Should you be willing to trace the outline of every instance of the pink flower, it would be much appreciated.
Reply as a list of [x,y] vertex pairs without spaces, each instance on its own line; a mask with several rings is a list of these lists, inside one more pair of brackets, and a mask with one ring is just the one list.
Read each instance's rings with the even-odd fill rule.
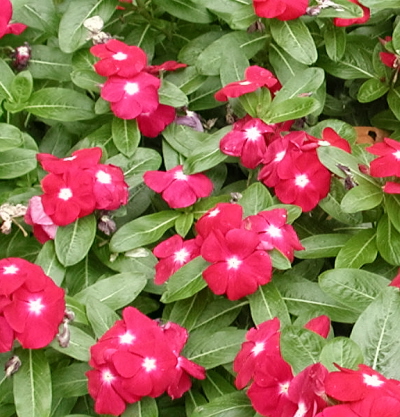
[[361,7],[363,11],[363,16],[359,18],[348,19],[344,18],[334,18],[332,23],[336,26],[340,27],[344,27],[349,26],[355,24],[362,24],[368,21],[370,17],[370,9],[364,6],[357,0],[347,0]]
[[255,292],[259,285],[263,285],[267,283],[271,280],[272,270],[271,260],[268,254],[264,251],[256,250],[259,244],[259,240],[257,234],[251,231],[240,229],[231,229],[224,235],[218,230],[212,231],[204,241],[201,248],[201,254],[205,260],[212,263],[207,269],[203,271],[203,277],[212,291],[218,295],[226,294],[228,299],[232,300],[236,300]]
[[95,71],[100,75],[108,77],[114,75],[127,78],[132,77],[140,73],[145,67],[147,63],[147,57],[145,52],[140,48],[136,46],[130,46],[116,39],[112,39],[104,44],[99,44],[91,47],[90,52],[94,55],[101,58],[101,60],[94,64]]
[[308,0],[300,0],[296,1],[290,0],[253,0],[253,5],[256,15],[260,17],[269,18],[276,18],[283,21],[295,19],[305,14],[308,4]]
[[44,193],[41,198],[45,213],[49,216],[56,225],[63,226],[67,225],[73,222],[77,219],[90,214],[94,211],[96,203],[95,197],[93,191],[93,176],[89,173],[82,170],[71,170],[62,175],[48,174],[42,181],[42,186]]
[[142,113],[136,118],[140,132],[145,136],[153,138],[159,135],[165,128],[167,126],[173,122],[175,118],[175,108],[167,105],[159,104],[157,108],[153,111],[149,113]]
[[400,142],[389,138],[384,138],[384,142],[377,143],[365,149],[369,152],[375,155],[378,155],[379,157],[373,160],[370,165],[370,174],[374,177],[385,177],[394,175],[395,176],[400,177]]
[[265,355],[272,356],[280,355],[280,348],[279,344],[280,336],[280,322],[278,318],[275,318],[262,323],[255,328],[251,328],[246,334],[246,341],[242,344],[241,349],[235,358],[233,365],[233,370],[238,373],[234,385],[239,389],[243,389],[254,376],[254,372],[259,368]]
[[15,23],[9,24],[12,17],[13,11],[12,4],[10,0],[0,0],[0,38],[8,34],[13,34],[18,35],[22,33],[27,27],[27,26],[21,23]]
[[249,66],[245,72],[245,80],[233,82],[227,85],[215,93],[216,100],[221,101],[226,101],[230,98],[238,97],[247,93],[253,92],[262,86],[267,88],[271,91],[272,95],[282,87],[279,81],[270,71],[258,66]]
[[182,208],[190,206],[196,202],[198,198],[207,197],[211,194],[213,187],[212,181],[205,175],[200,173],[189,175],[185,175],[181,165],[165,172],[159,171],[147,171],[143,177],[145,184],[150,188],[156,192],[161,193],[162,197],[168,204],[172,208]]
[[25,222],[33,227],[33,231],[34,235],[39,242],[43,244],[47,241],[55,238],[56,233],[58,226],[54,224],[51,218],[45,213],[40,196],[33,196],[29,201],[27,211],[24,218]]
[[101,97],[105,100],[111,102],[111,109],[118,118],[125,119],[134,119],[142,113],[149,113],[155,111],[159,105],[158,90],[160,86],[160,80],[152,75],[142,72],[134,76],[128,78],[124,78],[117,76],[112,76],[106,81],[101,90]]
[[253,169],[257,167],[261,162],[267,147],[264,135],[266,133],[274,132],[274,128],[266,124],[261,120],[256,118],[246,117],[233,124],[233,129],[220,140],[220,148],[221,152],[227,155],[239,157],[241,162],[246,168]]
[[293,227],[287,223],[287,211],[284,209],[272,209],[274,210],[263,211],[255,215],[247,217],[244,221],[244,227],[247,229],[258,233],[260,241],[259,249],[270,250],[275,248],[285,255],[292,262],[294,258],[294,250],[300,250],[304,249],[300,242],[296,233]]
[[98,164],[96,166],[86,171],[91,174],[94,180],[93,191],[96,202],[95,209],[108,210],[114,210],[127,203],[128,199],[128,186],[124,180],[124,175],[122,171],[119,167],[110,164],[106,165]]
[[159,244],[153,249],[153,253],[159,260],[155,267],[156,271],[155,279],[155,283],[160,285],[167,281],[171,275],[172,275],[180,268],[191,260],[200,255],[200,248],[197,244],[195,239],[184,241],[181,236],[175,235],[168,239],[167,239]]

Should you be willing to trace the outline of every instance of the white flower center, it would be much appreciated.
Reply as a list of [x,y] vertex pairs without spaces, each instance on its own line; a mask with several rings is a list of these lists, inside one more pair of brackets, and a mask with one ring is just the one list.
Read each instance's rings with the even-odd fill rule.
[[272,237],[278,238],[282,237],[282,233],[281,229],[277,227],[274,225],[269,225],[266,230],[266,233],[270,235]]
[[103,382],[109,384],[115,379],[115,376],[108,370],[104,370],[101,377]]
[[119,52],[115,54],[111,57],[115,60],[119,61],[123,61],[123,60],[127,59],[128,55],[122,52]]
[[174,178],[177,180],[182,180],[187,181],[188,177],[189,176],[185,175],[182,171],[178,171],[174,174]]
[[220,212],[221,211],[217,208],[214,209],[208,213],[208,217],[216,217]]
[[42,299],[40,298],[37,299],[29,301],[29,310],[30,312],[35,314],[36,315],[40,315],[42,311],[45,307],[46,306],[42,304]]
[[16,274],[19,270],[19,268],[15,265],[11,265],[3,267],[3,274]]
[[132,82],[128,82],[125,84],[124,91],[129,95],[134,95],[138,93],[139,91],[139,87],[137,83]]
[[378,376],[377,375],[373,375],[363,374],[363,381],[366,385],[374,387],[378,387],[385,383],[383,382],[385,381],[380,380]]
[[398,160],[400,160],[400,150],[399,150],[395,152],[394,151],[393,156]]
[[228,267],[228,269],[238,269],[242,262],[241,260],[236,257],[232,257],[232,258],[227,259]]
[[329,146],[331,145],[330,142],[323,140],[319,140],[318,143],[318,145],[323,146]]
[[282,161],[286,153],[286,151],[280,151],[282,152],[278,152],[275,156],[274,162],[278,162]]
[[256,342],[256,343],[252,350],[251,351],[254,355],[255,356],[256,356],[263,351],[265,346],[263,342]]
[[112,183],[112,179],[111,175],[101,170],[100,170],[96,172],[96,180],[102,184],[110,184]]
[[310,181],[305,173],[300,175],[296,176],[295,181],[295,185],[299,187],[299,188],[303,188],[307,186]]
[[189,253],[185,248],[183,248],[174,253],[174,260],[175,262],[184,263],[188,258],[190,254]]
[[251,141],[255,141],[259,139],[261,135],[261,132],[255,127],[250,127],[252,128],[245,129],[245,138]]
[[150,358],[146,357],[143,362],[142,365],[146,372],[150,372],[156,369],[157,368],[156,363],[156,359],[152,358]]
[[241,85],[248,85],[253,84],[249,81],[242,81],[237,84]]
[[284,382],[286,383],[279,384],[279,390],[280,394],[282,394],[287,395],[290,383],[288,382]]
[[136,339],[135,335],[132,334],[128,331],[123,334],[119,336],[119,343],[122,344],[132,344],[132,342]]
[[76,156],[73,156],[69,157],[63,158],[64,161],[71,161],[76,159]]
[[73,194],[70,188],[61,188],[59,192],[58,197],[59,198],[65,201],[69,200],[73,195]]

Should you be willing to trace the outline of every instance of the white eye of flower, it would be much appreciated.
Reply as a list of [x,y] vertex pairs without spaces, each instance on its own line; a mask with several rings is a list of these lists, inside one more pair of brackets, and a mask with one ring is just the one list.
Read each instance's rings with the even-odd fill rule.
[[251,141],[255,141],[259,139],[261,135],[261,132],[255,127],[250,127],[252,128],[245,129],[245,138]]
[[115,379],[115,376],[108,370],[104,370],[101,377],[103,382],[109,384]]
[[274,162],[278,162],[282,161],[286,153],[286,151],[282,151],[277,153],[274,159]]
[[178,180],[182,180],[186,181],[188,178],[187,174],[186,176],[182,171],[178,171],[174,174],[174,178]]
[[150,372],[156,369],[157,368],[156,363],[156,359],[152,358],[150,358],[146,357],[142,363],[142,367],[144,368],[146,372]]
[[275,237],[278,238],[282,237],[282,233],[281,229],[273,225],[269,225],[267,229],[266,228],[266,233],[270,235],[271,237]]
[[385,383],[384,382],[384,381],[380,379],[379,378],[377,375],[373,375],[363,374],[363,381],[366,385],[374,387],[378,387]]
[[174,261],[180,263],[185,263],[188,258],[190,254],[189,253],[185,248],[183,248],[178,251],[174,253]]
[[238,269],[242,262],[241,260],[236,257],[232,257],[232,258],[227,259],[228,267],[228,269]]
[[42,301],[39,297],[38,299],[32,300],[30,300],[28,304],[29,306],[29,310],[30,312],[35,314],[36,315],[40,315],[42,311],[45,307],[46,306],[42,304]]
[[256,356],[263,351],[265,346],[263,342],[256,342],[255,346],[252,348],[251,352]]
[[112,179],[111,175],[101,170],[100,170],[96,172],[96,180],[102,184],[110,184],[112,183]]
[[117,53],[112,56],[114,60],[121,61],[126,60],[128,56],[128,55],[122,52],[119,52]]
[[58,197],[59,198],[65,201],[69,200],[72,196],[73,198],[73,194],[70,188],[61,188],[59,192]]
[[394,151],[393,156],[398,160],[400,160],[400,150],[399,150],[395,152]]
[[307,186],[307,185],[310,181],[305,173],[300,175],[296,176],[295,181],[295,185],[299,187],[299,188],[303,188]]
[[129,95],[133,95],[137,94],[140,90],[138,84],[133,82],[128,82],[125,84],[124,91]]
[[16,274],[19,270],[19,268],[15,265],[11,265],[3,267],[3,274]]
[[131,334],[128,330],[127,332],[119,336],[119,343],[122,344],[132,344],[132,342],[136,339],[135,335]]

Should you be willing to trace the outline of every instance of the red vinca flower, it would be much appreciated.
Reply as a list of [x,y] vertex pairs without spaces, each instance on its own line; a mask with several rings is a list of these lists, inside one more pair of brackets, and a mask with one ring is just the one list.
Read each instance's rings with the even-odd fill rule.
[[12,4],[10,0],[0,0],[0,38],[8,34],[13,34],[18,35],[22,33],[27,27],[27,26],[21,23],[9,23],[12,17],[13,11]]
[[191,260],[200,255],[200,248],[195,239],[184,241],[182,237],[178,235],[175,235],[168,239],[167,239],[159,244],[153,249],[153,253],[159,260],[155,267],[156,271],[155,278],[155,283],[160,285],[167,281],[171,275],[177,271],[180,268]]
[[300,0],[296,1],[290,0],[253,0],[253,5],[256,15],[260,17],[269,18],[276,18],[282,21],[292,20],[297,18],[305,14],[308,6],[308,0]]
[[174,107],[166,105],[159,104],[157,108],[153,111],[149,113],[142,113],[136,118],[139,129],[142,134],[147,137],[153,138],[157,136],[170,124],[174,121],[176,112]]
[[93,65],[96,71],[99,75],[108,77],[114,75],[127,78],[135,76],[143,70],[147,63],[147,57],[145,52],[140,48],[136,46],[130,46],[116,39],[112,39],[105,43],[92,46],[89,52],[102,59]]
[[293,227],[287,223],[287,210],[283,209],[272,209],[274,210],[263,211],[255,215],[247,217],[244,221],[245,228],[258,233],[260,241],[259,249],[270,250],[275,248],[287,257],[292,262],[294,258],[294,250],[304,250]]
[[253,169],[257,167],[261,162],[267,147],[264,134],[274,132],[274,127],[265,124],[262,120],[248,116],[233,124],[233,129],[220,140],[220,151],[227,155],[239,157],[241,162],[246,168]]
[[359,18],[348,19],[342,18],[334,18],[332,23],[336,26],[340,27],[344,27],[349,26],[355,24],[362,24],[368,21],[370,17],[370,9],[364,6],[357,0],[347,0],[361,7],[363,11],[363,16]]
[[160,86],[160,80],[152,75],[142,72],[132,77],[124,78],[117,76],[112,76],[106,81],[101,90],[101,97],[105,100],[111,102],[111,109],[116,116],[122,119],[134,119],[142,113],[149,113],[155,111],[159,105],[158,90]]
[[183,173],[183,169],[181,165],[165,172],[159,171],[147,171],[143,177],[145,184],[150,188],[156,192],[161,193],[162,198],[166,201],[171,208],[182,208],[190,206],[196,202],[198,198],[207,197],[211,194],[213,187],[212,181],[205,175],[201,173],[186,175]]
[[181,63],[179,63],[175,61],[169,60],[171,61],[167,61],[162,64],[158,65],[146,66],[145,71],[151,74],[158,75],[160,71],[175,71],[175,70],[187,67],[187,64]]
[[231,229],[224,235],[218,230],[212,231],[204,241],[201,248],[201,255],[207,261],[213,263],[207,269],[203,271],[203,277],[212,291],[218,295],[226,294],[228,299],[232,300],[236,300],[255,292],[259,285],[263,285],[267,283],[271,280],[272,270],[272,264],[269,256],[265,251],[257,250],[259,243],[258,235],[254,232],[242,229]]
[[384,138],[384,142],[377,143],[365,149],[369,152],[380,157],[373,160],[370,165],[370,174],[374,177],[385,177],[394,175],[395,176],[400,177],[400,142],[389,138]]
[[330,319],[327,315],[322,315],[309,320],[303,327],[314,332],[318,334],[323,338],[327,338],[328,335],[330,331]]
[[271,92],[273,94],[278,91],[281,87],[279,80],[269,71],[259,66],[250,66],[245,71],[245,80],[233,82],[227,85],[215,93],[215,99],[219,101],[226,101],[230,98],[238,97],[247,93],[253,92],[262,87],[268,88]]

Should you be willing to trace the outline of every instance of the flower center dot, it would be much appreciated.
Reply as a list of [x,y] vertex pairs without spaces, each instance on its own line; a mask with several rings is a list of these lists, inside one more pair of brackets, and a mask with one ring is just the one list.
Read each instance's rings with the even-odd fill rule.
[[129,95],[134,95],[138,93],[139,91],[139,87],[137,83],[132,82],[128,82],[125,84],[124,91]]
[[128,330],[127,332],[119,336],[119,343],[122,344],[132,344],[132,342],[136,339],[135,335],[131,334]]
[[288,382],[280,384],[279,383],[280,393],[280,394],[284,394],[287,395],[290,383]]
[[16,274],[19,270],[20,269],[16,266],[12,264],[12,265],[7,266],[3,267],[3,274]]
[[119,52],[117,53],[112,56],[114,60],[121,61],[127,59],[128,55],[122,52]]
[[40,299],[30,300],[29,303],[29,312],[30,312],[36,315],[40,315],[42,311],[45,307],[46,306],[42,304],[42,300],[39,298]]
[[111,383],[115,378],[115,376],[108,370],[106,370],[102,372],[102,380],[104,383],[111,384]]
[[394,151],[393,156],[398,160],[400,160],[400,150],[399,150],[395,152]]
[[156,369],[156,359],[146,357],[143,362],[142,365],[146,372],[150,372]]
[[185,263],[189,256],[189,252],[184,248],[183,248],[178,251],[174,253],[174,262]]
[[286,153],[286,151],[280,151],[282,152],[278,152],[275,157],[274,162],[278,162],[282,161]]
[[208,217],[216,217],[220,212],[221,211],[217,208],[214,209],[208,213]]
[[307,185],[310,181],[305,173],[300,175],[296,176],[295,181],[295,185],[299,187],[299,188],[303,188],[307,186]]
[[363,374],[363,381],[366,385],[374,387],[378,387],[385,383],[383,382],[385,381],[380,380],[378,376],[377,375],[373,375]]
[[241,260],[236,257],[232,257],[227,260],[228,265],[228,269],[238,269],[242,262]]
[[73,194],[70,188],[61,188],[59,192],[58,197],[59,198],[65,201],[69,200],[73,195]]
[[104,184],[111,184],[112,182],[112,180],[111,175],[101,170],[98,170],[96,174],[96,180],[101,183]]
[[259,139],[261,135],[261,132],[255,127],[250,127],[252,128],[245,129],[245,138],[251,141],[255,141]]
[[252,350],[251,351],[254,355],[255,356],[256,356],[264,350],[264,346],[265,347],[263,342],[256,342],[256,343]]
[[177,180],[182,180],[186,181],[188,178],[187,174],[186,176],[182,171],[178,171],[174,174],[174,178]]
[[272,237],[278,238],[282,237],[282,233],[281,229],[273,225],[269,225],[267,229],[266,228],[266,233]]

